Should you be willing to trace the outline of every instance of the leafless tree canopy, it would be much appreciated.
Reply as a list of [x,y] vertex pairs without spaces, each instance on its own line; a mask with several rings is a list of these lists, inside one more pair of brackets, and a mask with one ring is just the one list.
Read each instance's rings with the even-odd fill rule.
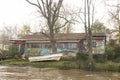
[[107,8],[108,6],[108,11],[110,19],[109,20],[109,24],[112,24],[114,26],[115,30],[110,31],[113,33],[117,33],[116,37],[117,35],[117,40],[119,44],[120,42],[120,1],[119,0],[115,0],[116,2],[116,4],[112,5],[114,4],[110,5],[112,4],[107,4],[107,1],[106,4]]
[[56,21],[57,21],[58,17],[59,17],[60,9],[62,5],[63,0],[59,0],[57,4],[57,2],[53,2],[53,0],[37,0],[36,4],[35,2],[32,2],[28,0],[25,0],[32,5],[36,6],[39,10],[39,11],[42,15],[47,21],[47,23],[49,27],[49,29],[51,29],[52,30],[54,26]]
[[37,7],[40,14],[42,14],[42,16],[46,19],[48,28],[49,30],[49,35],[48,35],[44,33],[43,34],[47,36],[47,38],[48,36],[51,42],[51,44],[54,54],[56,52],[56,48],[55,44],[56,42],[54,38],[54,36],[55,24],[59,17],[64,18],[67,22],[65,24],[68,22],[67,19],[66,19],[62,16],[60,16],[60,9],[62,5],[63,1],[64,0],[56,0],[58,1],[52,0],[36,0],[36,2],[33,2],[29,0],[25,0],[32,5],[36,6]]

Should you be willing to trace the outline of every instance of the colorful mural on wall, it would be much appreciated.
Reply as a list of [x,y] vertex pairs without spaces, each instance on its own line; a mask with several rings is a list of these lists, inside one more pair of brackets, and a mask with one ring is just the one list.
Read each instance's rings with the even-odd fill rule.
[[97,53],[102,54],[105,52],[105,40],[96,40],[96,47],[97,48],[93,49],[93,53]]
[[[24,55],[29,56],[41,56],[45,55],[52,54],[52,49],[42,48],[25,48],[24,53]],[[63,53],[63,56],[66,57],[75,57],[76,56],[76,52],[66,49],[61,49],[57,48],[57,53]]]
[[[92,42],[92,46],[93,52],[91,53],[96,54],[104,54],[105,52],[105,40],[101,40],[103,39],[99,40],[93,40]],[[87,48],[87,44],[86,40],[82,40],[84,41],[81,41],[80,46],[80,52],[85,53],[89,52],[88,51]]]

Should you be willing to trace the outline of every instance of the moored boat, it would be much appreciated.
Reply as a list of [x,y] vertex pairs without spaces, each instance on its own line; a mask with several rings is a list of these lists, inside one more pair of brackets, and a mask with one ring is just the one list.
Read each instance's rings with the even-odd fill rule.
[[63,54],[61,53],[55,53],[57,54],[52,54],[41,56],[32,56],[28,58],[30,62],[40,61],[44,61],[53,60],[59,61]]

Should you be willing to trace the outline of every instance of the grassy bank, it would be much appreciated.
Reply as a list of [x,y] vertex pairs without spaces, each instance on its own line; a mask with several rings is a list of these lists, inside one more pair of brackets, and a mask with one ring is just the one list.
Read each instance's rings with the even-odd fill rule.
[[[79,64],[82,65],[82,66],[81,68],[75,60],[63,59],[59,61],[51,61],[37,62],[31,62],[22,60],[12,59],[7,59],[9,60],[4,60],[0,61],[1,66],[2,65],[5,65],[12,66],[10,65],[14,66],[12,65],[17,66],[29,66],[41,68],[49,68],[47,67],[51,68],[66,69],[82,69],[86,70],[85,67],[86,66],[81,64],[84,64],[82,63]],[[93,71],[107,71],[120,72],[120,63],[118,63],[110,61],[105,61],[107,62],[99,63],[100,62],[95,63],[95,65]]]
[[109,61],[107,61],[103,63],[96,63],[95,66],[95,70],[100,71],[109,71],[116,72],[120,72],[120,63]]
[[22,60],[12,59],[7,59],[9,60],[4,60],[0,61],[1,66],[2,65],[6,65],[11,66],[11,65],[18,66],[29,66],[41,68],[48,68],[46,67],[53,68],[66,69],[75,69],[76,68],[77,70],[77,66],[75,61],[71,61],[70,59],[70,61],[66,60],[65,62],[65,60],[61,61],[51,61],[37,62],[31,62]]

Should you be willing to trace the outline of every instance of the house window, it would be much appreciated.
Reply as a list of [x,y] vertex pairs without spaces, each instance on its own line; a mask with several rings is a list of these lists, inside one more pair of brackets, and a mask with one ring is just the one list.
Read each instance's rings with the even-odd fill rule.
[[71,48],[73,49],[77,49],[77,43],[71,43]]
[[67,49],[77,49],[77,43],[70,43],[66,42],[68,43],[58,43],[57,46],[59,48],[64,49],[62,48]]
[[35,43],[33,43],[32,45],[31,43],[31,48],[39,48],[39,44]]
[[27,48],[31,48],[31,44],[27,43],[26,46]]
[[50,44],[44,44],[44,48],[50,48]]
[[58,43],[57,46],[59,48],[64,48],[64,44],[62,43]]
[[68,47],[68,43],[64,43],[64,48],[67,48],[68,50],[69,45]]
[[50,44],[48,43],[40,43],[39,46],[39,48],[50,48]]
[[27,46],[29,48],[50,48],[50,44],[48,43],[30,43],[32,44],[28,43]]

